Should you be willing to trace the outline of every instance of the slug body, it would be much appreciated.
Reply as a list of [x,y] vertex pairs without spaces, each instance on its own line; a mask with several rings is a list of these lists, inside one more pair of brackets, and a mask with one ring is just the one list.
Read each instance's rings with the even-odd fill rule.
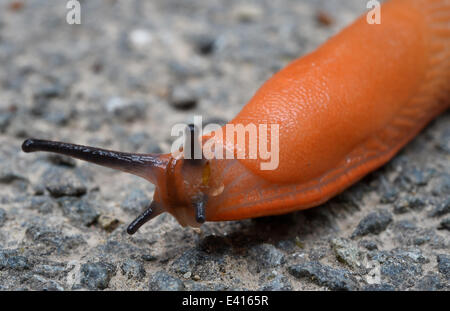
[[[381,24],[369,24],[363,16],[312,53],[291,63],[266,82],[230,124],[277,124],[279,128],[279,166],[273,170],[260,170],[262,159],[213,159],[196,161],[184,158],[182,151],[177,155],[141,155],[120,153],[88,147],[44,141],[28,140],[22,145],[25,152],[42,150],[61,153],[136,174],[156,184],[154,199],[149,209],[135,221],[128,231],[133,234],[140,225],[162,212],[168,212],[175,216],[181,225],[199,226],[203,221],[233,220],[286,213],[319,205],[342,191],[388,161],[430,121],[450,106],[450,0],[391,0],[381,6]],[[231,149],[216,133],[192,142],[204,145],[210,139],[215,140],[220,152]],[[234,142],[235,150],[249,147],[247,142]],[[89,152],[80,152],[87,147]]]

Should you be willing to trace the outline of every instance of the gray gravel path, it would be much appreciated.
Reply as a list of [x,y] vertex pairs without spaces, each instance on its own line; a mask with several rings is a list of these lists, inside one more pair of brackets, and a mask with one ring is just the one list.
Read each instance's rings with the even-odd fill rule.
[[142,179],[62,157],[45,154],[24,154],[19,150],[23,139],[32,136],[135,152],[168,152],[172,141],[170,130],[174,123],[191,121],[193,115],[203,114],[205,122],[226,122],[235,115],[264,81],[290,61],[314,49],[365,10],[366,1],[356,0],[313,1],[267,0],[245,2],[234,0],[82,1],[82,25],[67,25],[65,1],[25,0],[23,7],[8,0],[0,0],[0,290],[44,289],[55,290],[87,289],[126,290],[362,290],[450,290],[450,116],[448,112],[437,119],[391,162],[336,198],[317,208],[281,216],[232,222],[206,223],[200,232],[180,227],[170,215],[160,216],[131,237],[125,233],[126,226],[149,202],[155,188]]

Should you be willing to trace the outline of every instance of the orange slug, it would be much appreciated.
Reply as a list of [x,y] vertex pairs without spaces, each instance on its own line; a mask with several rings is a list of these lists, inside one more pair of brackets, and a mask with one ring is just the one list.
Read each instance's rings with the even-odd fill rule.
[[[388,161],[435,117],[450,106],[450,0],[390,0],[381,5],[381,24],[369,24],[364,15],[312,53],[294,61],[267,81],[242,110],[228,125],[270,124],[278,126],[277,136],[273,136],[273,128],[264,138],[261,133],[259,139],[273,142],[276,137],[279,148],[277,168],[262,170],[263,158],[208,158],[192,159],[185,154],[192,154],[198,144],[203,150],[208,142],[216,143],[212,151],[220,153],[250,150],[249,142],[233,138],[224,142],[226,133],[220,129],[207,136],[193,137],[176,154],[130,154],[71,144],[31,139],[26,140],[22,146],[24,152],[45,151],[60,153],[141,176],[156,185],[153,201],[148,209],[128,227],[128,233],[134,234],[143,223],[164,212],[169,212],[184,226],[199,226],[205,221],[222,221],[281,214],[316,206],[330,199]],[[195,133],[195,127],[190,127],[188,131]]]

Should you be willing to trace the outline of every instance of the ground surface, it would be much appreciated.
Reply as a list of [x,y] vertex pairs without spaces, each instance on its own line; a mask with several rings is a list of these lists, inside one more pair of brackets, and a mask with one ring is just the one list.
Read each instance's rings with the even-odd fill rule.
[[[364,11],[366,0],[300,1],[276,0],[242,2],[238,1],[167,0],[151,1],[82,1],[82,25],[67,25],[65,1],[27,1],[22,8],[19,2],[0,0],[0,290],[51,289],[195,290],[412,289],[448,290],[450,277],[450,200],[450,114],[445,114],[436,120],[391,162],[322,207],[283,216],[233,222],[205,223],[201,233],[180,226],[170,215],[160,216],[131,237],[125,233],[126,226],[148,203],[154,188],[142,179],[84,163],[44,154],[25,154],[20,151],[21,142],[29,136],[67,141],[126,151],[147,152],[168,152],[173,139],[170,135],[171,125],[180,122],[191,122],[193,115],[203,115],[205,124],[211,121],[224,123],[235,115],[264,81],[290,61],[312,50]],[[318,12],[324,12],[321,19],[317,19]]]

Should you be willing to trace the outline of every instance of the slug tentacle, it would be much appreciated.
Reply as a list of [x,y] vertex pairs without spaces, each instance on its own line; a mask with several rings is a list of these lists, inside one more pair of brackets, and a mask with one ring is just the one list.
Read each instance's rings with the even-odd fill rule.
[[148,208],[131,223],[127,228],[127,233],[131,235],[132,235],[137,232],[138,229],[144,224],[149,221],[163,212],[163,210],[159,204],[157,202],[153,201]]
[[93,147],[61,142],[35,139],[27,139],[22,145],[22,151],[27,152],[46,151],[65,155],[107,167],[120,170],[126,172],[142,177],[156,184],[157,174],[157,168],[164,169],[167,162],[160,155],[152,154],[140,154],[119,152]]
[[196,221],[199,223],[204,223],[206,220],[206,212],[205,208],[206,204],[206,199],[207,199],[205,195],[201,195],[198,199],[194,201],[195,215]]

